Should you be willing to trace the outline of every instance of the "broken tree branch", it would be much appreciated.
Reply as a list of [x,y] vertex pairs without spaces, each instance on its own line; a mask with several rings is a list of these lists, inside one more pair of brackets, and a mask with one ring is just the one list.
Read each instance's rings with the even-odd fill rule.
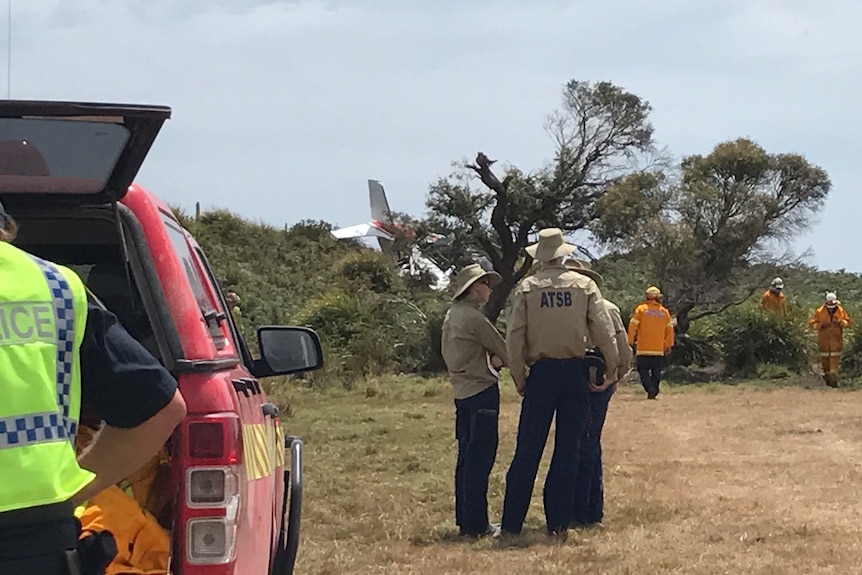
[[508,186],[512,179],[507,176],[502,182],[490,168],[497,160],[491,160],[483,153],[479,151],[474,164],[468,164],[468,167],[476,172],[481,180],[496,196],[496,202],[491,214],[491,225],[499,237],[503,255],[513,250],[515,245],[511,230],[505,221],[505,215],[508,205]]

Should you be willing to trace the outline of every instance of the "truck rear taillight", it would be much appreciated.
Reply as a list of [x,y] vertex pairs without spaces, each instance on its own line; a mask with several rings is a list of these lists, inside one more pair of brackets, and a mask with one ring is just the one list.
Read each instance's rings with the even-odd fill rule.
[[190,467],[187,473],[187,506],[192,507],[219,507],[229,505],[234,497],[238,497],[239,480],[236,471],[228,467]]
[[235,417],[216,418],[190,423],[188,427],[188,454],[191,459],[217,460],[230,465],[235,464],[239,461],[239,423]]
[[235,521],[232,525],[223,519],[196,519],[188,521],[187,546],[187,557],[190,563],[197,564],[204,564],[223,563],[231,559],[234,554],[236,528]]
[[237,523],[243,490],[241,475],[242,451],[241,427],[237,414],[232,413],[210,415],[199,418],[190,417],[187,421],[184,464],[184,508],[186,560],[190,565],[211,565],[228,563],[234,559]]

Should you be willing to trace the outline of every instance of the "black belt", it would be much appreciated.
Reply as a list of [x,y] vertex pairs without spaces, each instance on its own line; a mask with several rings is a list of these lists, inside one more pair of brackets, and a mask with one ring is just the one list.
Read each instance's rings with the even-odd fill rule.
[[73,508],[70,502],[59,503],[0,513],[0,560],[22,558],[52,553],[76,548],[81,525],[73,515]]
[[11,528],[18,528],[24,526],[68,520],[73,517],[74,512],[74,508],[70,500],[63,502],[39,506],[23,509],[18,509],[0,513],[0,530]]
[[107,531],[91,533],[80,539],[81,531],[81,523],[74,515],[74,510],[70,501],[60,503],[0,513],[0,573],[3,561],[25,560],[30,557],[57,555],[66,563],[70,575],[104,574],[105,569],[118,553],[113,535]]

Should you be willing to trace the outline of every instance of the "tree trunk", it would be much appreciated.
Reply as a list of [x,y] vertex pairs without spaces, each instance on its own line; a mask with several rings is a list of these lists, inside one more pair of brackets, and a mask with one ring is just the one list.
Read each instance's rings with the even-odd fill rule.
[[676,317],[676,325],[675,332],[676,336],[680,336],[687,335],[690,328],[691,321],[688,317],[694,306],[685,303],[678,311]]
[[495,323],[506,304],[509,295],[516,285],[513,277],[503,277],[502,282],[495,287],[488,302],[484,307],[484,313],[491,323]]

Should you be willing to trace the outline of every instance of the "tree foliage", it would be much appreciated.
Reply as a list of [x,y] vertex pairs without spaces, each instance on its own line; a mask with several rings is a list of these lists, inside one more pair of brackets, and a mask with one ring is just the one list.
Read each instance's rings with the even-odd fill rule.
[[[513,288],[529,271],[533,261],[522,252],[532,234],[542,227],[558,227],[567,232],[583,230],[596,218],[595,202],[639,161],[655,151],[649,119],[650,105],[639,97],[609,82],[591,83],[572,80],[564,87],[561,107],[549,116],[545,127],[555,144],[555,154],[552,162],[532,172],[526,172],[515,167],[508,167],[501,178],[493,170],[494,161],[480,151],[473,163],[463,163],[447,178],[439,180],[430,187],[427,203],[429,210],[428,227],[452,237],[448,247],[449,259],[459,268],[474,259],[477,250],[503,278],[486,307],[486,314],[493,319],[497,318]],[[471,185],[473,178],[478,178],[484,187],[476,188]]]
[[790,253],[780,252],[790,238],[806,229],[829,194],[831,183],[825,171],[796,154],[770,154],[751,140],[739,139],[718,144],[708,156],[695,155],[684,158],[675,172],[644,172],[631,175],[614,185],[596,204],[600,216],[592,230],[602,241],[637,253],[650,268],[677,317],[678,331],[686,334],[691,321],[726,309],[742,302],[758,290],[778,266],[790,263]]

